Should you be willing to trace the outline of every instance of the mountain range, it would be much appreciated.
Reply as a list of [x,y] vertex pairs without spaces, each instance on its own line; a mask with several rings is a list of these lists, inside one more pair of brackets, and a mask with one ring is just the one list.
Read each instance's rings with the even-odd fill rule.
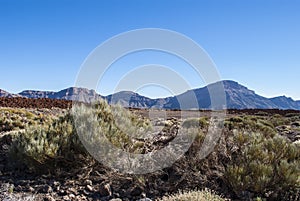
[[[163,98],[152,99],[130,91],[122,91],[106,96],[102,96],[96,93],[96,91],[82,88],[71,87],[57,92],[47,91],[42,91],[26,90],[17,94],[13,94],[0,89],[0,97],[15,97],[60,99],[87,102],[92,102],[101,98],[106,99],[111,104],[121,103],[120,104],[125,107],[146,108],[175,109],[211,109],[211,105],[210,92],[220,84],[223,84],[226,98],[226,104],[225,108],[230,109],[247,109],[251,108],[256,109],[289,109],[300,110],[300,101],[296,101],[291,98],[283,96],[268,98],[258,95],[253,91],[235,81],[225,80],[220,82],[214,83],[201,88],[193,89],[181,94],[175,96]],[[191,94],[197,101],[197,107],[193,104],[188,104],[191,99]],[[179,102],[184,104],[184,108],[180,106]]]

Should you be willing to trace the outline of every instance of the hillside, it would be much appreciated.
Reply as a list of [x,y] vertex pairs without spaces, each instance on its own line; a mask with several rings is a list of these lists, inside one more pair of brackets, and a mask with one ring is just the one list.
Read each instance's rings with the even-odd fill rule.
[[[111,104],[119,103],[124,107],[143,108],[175,109],[211,109],[211,104],[210,93],[218,94],[217,90],[220,84],[224,86],[224,90],[226,97],[226,109],[287,109],[300,110],[300,101],[296,101],[291,98],[283,96],[268,98],[256,94],[255,91],[251,90],[235,81],[226,80],[224,81],[218,82],[201,88],[193,89],[178,95],[164,98],[154,99],[140,95],[140,94],[129,91],[122,91],[106,96],[102,96],[96,93],[96,91],[82,88],[71,87],[58,92],[42,91],[37,91],[27,90],[15,95],[2,90],[0,90],[0,97],[14,97],[39,98],[45,98],[77,101],[88,102],[92,102],[100,98],[104,98]],[[194,96],[197,100],[196,104],[192,102]]]

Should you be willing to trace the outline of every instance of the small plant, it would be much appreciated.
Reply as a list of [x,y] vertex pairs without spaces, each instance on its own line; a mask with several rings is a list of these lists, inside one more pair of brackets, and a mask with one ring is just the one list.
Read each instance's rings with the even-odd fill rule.
[[42,118],[41,116],[33,114],[33,113],[28,111],[25,109],[4,108],[0,108],[0,132],[5,132],[15,130],[23,129],[29,126],[34,125],[39,125],[46,124],[52,122],[53,119],[50,115],[46,118]]
[[14,192],[14,185],[10,185],[10,187],[8,189],[8,193],[11,194]]
[[300,113],[288,113],[284,116],[287,117],[295,117],[300,118]]
[[230,130],[238,129],[239,130],[246,130],[255,132],[258,131],[266,135],[270,136],[274,136],[277,132],[274,125],[271,121],[266,120],[262,118],[250,116],[244,116],[242,117],[238,116],[236,117],[232,117],[226,120],[225,121],[225,127],[229,129]]
[[182,123],[182,127],[185,128],[207,128],[208,124],[209,126],[209,121],[207,117],[202,117],[200,118],[191,118],[187,119]]
[[180,192],[176,194],[168,196],[164,196],[163,198],[156,200],[159,201],[190,201],[194,200],[201,201],[224,201],[229,199],[225,199],[220,196],[216,195],[214,192],[207,189],[204,190],[200,191],[192,191]]
[[278,114],[276,114],[272,116],[269,120],[274,126],[275,127],[283,125],[285,125],[289,124],[289,119],[282,116]]

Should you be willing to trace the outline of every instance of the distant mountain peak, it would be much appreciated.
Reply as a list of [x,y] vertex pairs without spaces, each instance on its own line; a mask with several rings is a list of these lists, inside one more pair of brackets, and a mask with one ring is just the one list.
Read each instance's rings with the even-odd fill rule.
[[10,98],[15,97],[19,97],[21,96],[17,94],[13,94],[1,89],[0,90],[0,97],[6,97]]
[[117,92],[111,95],[140,95],[138,93],[130,91],[120,91],[118,92]]
[[220,82],[224,84],[239,85],[240,84],[236,81],[230,80],[223,80],[221,81],[215,83],[218,83]]
[[248,89],[247,87],[242,85],[239,83],[235,81],[227,80],[225,80],[220,82],[224,83],[223,84],[225,89],[226,88],[237,88],[242,89],[240,88],[244,89]]
[[271,98],[272,99],[285,99],[294,100],[290,97],[288,97],[284,95],[280,96],[279,96]]
[[[266,98],[257,94],[253,91],[235,81],[229,80],[224,80],[214,83],[213,83],[201,88],[193,89],[189,90],[184,93],[175,96],[163,98],[152,99],[131,91],[122,91],[106,96],[97,95],[96,90],[77,87],[70,87],[57,92],[49,91],[26,90],[16,95],[0,89],[0,97],[16,97],[20,96],[30,98],[42,98],[61,99],[79,101],[88,102],[92,102],[102,98],[107,100],[110,104],[114,104],[118,103],[126,107],[146,108],[183,109],[193,109],[197,108],[204,109],[210,109],[211,107],[210,93],[212,90],[219,89],[221,83],[224,88],[226,99],[226,108],[231,109],[244,109],[248,108],[267,109],[275,108],[282,109],[293,109],[300,110],[300,101],[294,101],[292,98],[284,96],[280,96],[272,98]],[[198,105],[192,104],[193,99],[191,99],[191,95],[196,98]],[[181,108],[178,100],[184,101],[185,108]]]
[[69,87],[60,91],[72,91],[76,92],[83,91],[96,91],[94,89],[90,89],[81,87]]

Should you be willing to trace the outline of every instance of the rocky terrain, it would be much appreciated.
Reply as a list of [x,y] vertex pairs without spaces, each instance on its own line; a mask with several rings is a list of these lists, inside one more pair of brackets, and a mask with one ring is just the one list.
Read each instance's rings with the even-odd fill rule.
[[[209,124],[210,111],[202,110],[200,119],[193,118],[195,111],[189,111],[190,115],[185,119],[181,119],[181,111],[167,110],[165,118],[160,118],[161,110],[130,109],[141,120],[149,118],[149,112],[151,112],[152,124],[160,126],[161,130],[155,131],[153,137],[143,141],[135,140],[133,146],[128,150],[141,153],[151,152],[164,147],[176,136],[178,128],[186,128],[187,132],[198,133],[196,139],[186,154],[176,161],[172,166],[155,172],[142,175],[121,174],[96,161],[84,151],[80,151],[80,146],[75,144],[66,149],[62,149],[54,155],[49,155],[47,149],[42,147],[38,154],[34,151],[26,150],[32,139],[40,139],[51,144],[53,139],[51,135],[58,135],[63,139],[68,140],[65,136],[76,136],[68,126],[72,121],[67,114],[72,102],[64,100],[13,98],[1,98],[0,102],[4,107],[0,107],[0,200],[112,200],[116,201],[129,200],[179,200],[197,200],[197,196],[207,196],[198,200],[256,200],[262,199],[271,200],[300,200],[299,186],[300,182],[299,176],[300,142],[300,112],[292,110],[227,110],[228,115],[224,123],[224,129],[221,137],[213,152],[205,159],[196,158]],[[254,158],[260,155],[273,162],[261,164]],[[213,194],[202,191],[195,191],[176,195],[179,191],[202,190],[207,188],[213,190]],[[248,169],[246,175],[231,168],[249,168],[253,166],[253,169]],[[263,169],[256,174],[256,170],[263,167],[273,171],[271,175]],[[118,146],[118,141],[113,140],[127,139],[120,137],[110,139]],[[285,167],[280,167],[281,161],[289,161]],[[100,109],[98,115],[110,116]],[[261,178],[269,178],[265,181],[259,182]],[[249,173],[255,181],[249,180]],[[275,160],[273,156],[278,156],[279,161]],[[14,152],[15,148],[19,148],[19,152]],[[245,150],[252,150],[252,152],[245,152]],[[285,172],[287,166],[290,171]],[[64,134],[65,130],[71,130]],[[253,164],[247,164],[253,160]]]
[[[114,104],[118,102],[124,107],[145,108],[176,109],[210,109],[211,107],[210,92],[217,94],[218,86],[223,86],[224,88],[226,99],[226,108],[231,109],[289,109],[300,110],[300,101],[296,101],[291,98],[283,96],[271,98],[266,98],[257,94],[252,90],[250,90],[246,87],[234,81],[227,80],[218,82],[201,88],[190,90],[184,93],[171,97],[152,99],[133,92],[127,91],[118,92],[114,94],[106,96],[102,96],[98,94],[93,90],[81,88],[72,87],[56,92],[27,90],[17,94],[12,94],[0,90],[0,97],[17,97],[17,96],[29,98],[42,98],[59,99],[86,102],[91,102],[99,99],[100,98],[106,99],[110,104]],[[191,106],[191,98],[196,96],[197,102]],[[182,106],[181,108],[178,100],[180,100]]]
[[46,98],[32,99],[21,97],[7,98],[9,97],[0,97],[0,107],[4,107],[21,108],[36,108],[34,109],[42,108],[46,108],[51,109],[55,107],[57,108],[66,109],[71,107],[72,105],[72,101],[64,100],[52,99]]

